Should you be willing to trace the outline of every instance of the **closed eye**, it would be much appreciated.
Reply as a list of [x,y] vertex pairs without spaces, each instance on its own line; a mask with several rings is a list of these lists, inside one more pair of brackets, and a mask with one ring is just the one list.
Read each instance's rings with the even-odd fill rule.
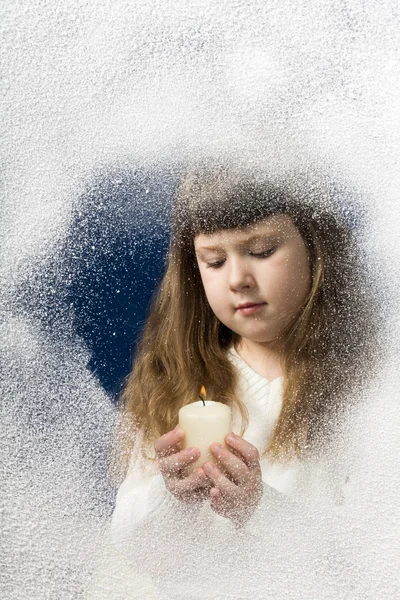
[[[267,258],[273,254],[277,247],[276,246],[274,247],[269,249],[262,252],[250,252],[248,253],[249,255],[259,259]],[[219,260],[211,262],[206,263],[206,268],[210,268],[217,269],[219,268],[225,263],[226,259],[222,259],[224,260]]]
[[224,264],[225,260],[220,260],[218,261],[210,262],[206,264],[206,268],[218,268],[222,266]]
[[273,254],[276,249],[276,247],[274,247],[260,253],[250,252],[248,253],[252,256],[259,258],[265,258]]

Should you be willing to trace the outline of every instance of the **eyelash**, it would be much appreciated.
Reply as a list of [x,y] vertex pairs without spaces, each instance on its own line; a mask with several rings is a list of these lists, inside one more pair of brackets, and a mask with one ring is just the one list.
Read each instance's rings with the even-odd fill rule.
[[[260,259],[266,258],[270,256],[274,252],[276,248],[275,247],[260,253],[251,253],[250,251],[249,255],[257,258]],[[224,264],[225,260],[221,261],[219,261],[212,263],[208,263],[206,264],[206,268],[212,268],[216,269],[221,267]]]

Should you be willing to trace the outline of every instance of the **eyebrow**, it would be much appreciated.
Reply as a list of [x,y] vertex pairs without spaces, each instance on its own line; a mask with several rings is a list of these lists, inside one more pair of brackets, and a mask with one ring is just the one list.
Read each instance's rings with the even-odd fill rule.
[[223,251],[223,248],[219,246],[202,246],[196,249],[195,250],[196,254],[197,252],[210,251]]
[[[265,238],[277,236],[277,231],[270,231],[272,232],[261,234],[256,234],[248,238],[239,244],[242,246],[251,243],[255,241],[263,241]],[[214,246],[202,246],[196,249],[195,252],[208,251],[223,251],[223,247],[216,245]]]

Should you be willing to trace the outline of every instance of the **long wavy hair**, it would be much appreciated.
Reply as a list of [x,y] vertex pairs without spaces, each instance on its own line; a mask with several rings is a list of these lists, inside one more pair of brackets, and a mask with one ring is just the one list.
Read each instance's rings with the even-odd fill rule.
[[154,297],[136,354],[133,369],[127,380],[121,400],[122,434],[120,442],[129,456],[135,436],[140,430],[143,456],[154,461],[153,447],[155,439],[177,426],[179,408],[198,399],[200,387],[205,386],[209,397],[239,410],[242,420],[242,435],[248,424],[247,409],[237,394],[237,373],[227,351],[239,341],[239,337],[220,322],[211,309],[205,296],[194,251],[194,239],[197,234],[244,227],[277,214],[289,215],[300,232],[308,252],[312,281],[308,296],[284,334],[284,382],[282,408],[271,439],[266,442],[264,452],[272,459],[285,460],[296,456],[301,457],[318,448],[318,440],[325,439],[338,417],[351,400],[351,395],[366,379],[376,361],[376,309],[355,229],[339,206],[334,194],[322,186],[298,177],[287,178],[279,183],[237,173],[226,167],[210,168],[204,166],[187,172],[178,188],[173,206],[171,239],[165,274]]

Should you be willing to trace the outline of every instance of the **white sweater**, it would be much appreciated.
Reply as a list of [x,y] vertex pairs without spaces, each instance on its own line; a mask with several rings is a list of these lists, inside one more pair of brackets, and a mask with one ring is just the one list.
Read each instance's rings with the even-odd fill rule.
[[[303,462],[295,461],[289,464],[273,464],[263,455],[261,461],[264,492],[260,505],[243,529],[237,530],[229,520],[213,512],[208,501],[192,505],[183,504],[167,490],[155,464],[146,464],[140,454],[140,439],[134,449],[126,478],[119,489],[111,524],[112,542],[119,552],[141,575],[146,574],[156,583],[157,598],[201,598],[244,598],[242,588],[251,584],[247,577],[253,565],[246,563],[257,547],[257,554],[267,552],[268,564],[273,558],[277,540],[289,555],[297,545],[297,551],[314,526],[316,514],[323,522],[327,504],[332,506],[342,503],[345,478],[332,460]],[[231,349],[230,358],[239,371],[239,395],[246,405],[249,415],[249,425],[243,437],[257,448],[262,455],[280,412],[282,399],[282,377],[270,382],[252,370],[235,351]],[[240,433],[239,414],[233,413],[233,432]],[[233,562],[232,569],[226,569],[227,554]],[[319,501],[324,505],[323,511],[318,508]],[[274,538],[273,548],[266,549]],[[212,595],[218,585],[218,595]],[[310,551],[307,546],[307,564]],[[204,572],[213,572],[205,578]]]
[[[229,356],[239,372],[239,384],[238,395],[246,405],[249,415],[249,426],[242,437],[258,448],[261,456],[269,440],[281,410],[283,377],[269,381],[257,373],[232,349]],[[138,522],[164,502],[174,500],[164,486],[162,477],[157,471],[152,463],[143,461],[140,452],[140,438],[139,436],[132,455],[126,478],[119,489],[113,519],[113,527],[117,527],[120,520],[125,521],[128,512],[130,523]],[[337,486],[341,487],[345,480],[332,479],[334,464],[329,464],[329,473],[324,472],[327,463],[318,463],[294,461],[288,464],[272,463],[263,455],[260,462],[263,480],[266,485],[282,493],[297,497],[311,496],[315,493],[331,495],[333,501],[340,502],[340,494]],[[235,433],[240,434],[240,418],[238,413],[234,411],[232,428]],[[141,500],[134,503],[129,499],[133,496]]]

